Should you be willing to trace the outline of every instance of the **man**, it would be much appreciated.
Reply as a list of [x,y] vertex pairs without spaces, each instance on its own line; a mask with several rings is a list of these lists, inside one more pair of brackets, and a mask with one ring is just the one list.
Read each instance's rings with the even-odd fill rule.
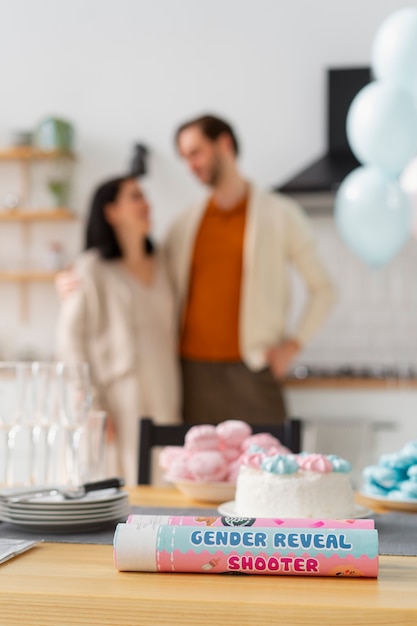
[[[206,115],[183,124],[176,133],[177,149],[195,176],[211,190],[207,200],[178,217],[169,232],[166,243],[166,256],[177,298],[181,323],[180,348],[183,376],[183,413],[186,422],[217,423],[226,419],[241,419],[253,423],[282,422],[285,418],[285,408],[280,383],[294,358],[323,322],[333,302],[334,296],[330,280],[318,257],[315,244],[306,219],[296,203],[282,195],[266,193],[244,179],[237,166],[238,142],[231,126],[217,117]],[[290,300],[287,273],[288,263],[296,266],[304,280],[309,296],[302,318],[295,333],[289,337],[285,333],[286,316]]]

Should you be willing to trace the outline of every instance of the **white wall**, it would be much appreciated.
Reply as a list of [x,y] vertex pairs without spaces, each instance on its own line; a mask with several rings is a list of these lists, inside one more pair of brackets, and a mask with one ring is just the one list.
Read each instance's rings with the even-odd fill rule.
[[[401,376],[409,366],[417,370],[417,283],[415,278],[417,263],[417,245],[415,239],[411,239],[401,252],[392,262],[380,269],[370,268],[357,258],[343,243],[337,231],[333,217],[314,218],[312,223],[323,259],[331,274],[338,293],[337,301],[326,323],[300,356],[298,360],[305,363],[330,368],[348,364],[359,367],[396,366]],[[295,323],[305,299],[305,295],[299,280],[293,275],[293,311],[291,322]]]
[[[127,165],[134,140],[146,142],[152,151],[149,193],[155,209],[155,231],[161,235],[172,216],[201,192],[176,156],[172,141],[173,132],[178,123],[192,115],[211,110],[232,119],[242,140],[242,168],[251,178],[266,186],[279,184],[325,150],[325,68],[369,64],[371,41],[382,19],[404,4],[399,0],[352,0],[343,3],[332,0],[295,0],[285,3],[274,0],[213,0],[209,3],[184,0],[0,0],[0,87],[2,91],[0,114],[0,145],[7,145],[12,131],[33,128],[44,115],[55,114],[72,120],[77,130],[78,161],[73,205],[84,216],[90,191],[98,180],[119,172]],[[0,285],[0,358],[10,357],[32,345],[43,357],[52,351],[54,318],[58,307],[50,285],[35,285],[30,288],[31,319],[23,325],[19,320],[18,291],[15,285]],[[32,247],[40,253],[48,240],[63,239],[71,255],[80,247],[80,226],[36,226],[32,230]],[[15,256],[22,242],[17,225],[2,226],[0,258]],[[1,195],[15,184],[9,167],[0,166]]]

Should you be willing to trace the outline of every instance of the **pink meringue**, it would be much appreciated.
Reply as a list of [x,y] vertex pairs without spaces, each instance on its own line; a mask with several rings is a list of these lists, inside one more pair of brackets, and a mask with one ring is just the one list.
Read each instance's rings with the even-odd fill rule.
[[283,455],[292,454],[290,450],[284,446],[282,445],[278,445],[280,446],[273,446],[267,449],[265,453],[267,457],[268,456]]
[[228,472],[226,476],[226,481],[234,483],[238,480],[237,479],[241,466],[242,462],[240,457],[234,461],[229,465]]
[[306,456],[298,456],[297,461],[300,469],[305,470],[313,471],[323,473],[329,473],[333,471],[333,467],[331,463],[327,457],[322,454],[317,454],[316,453]]
[[188,461],[187,467],[191,475],[194,480],[209,482],[217,482],[225,480],[228,469],[228,464],[220,451],[210,450],[203,450],[205,451],[195,452]]
[[166,479],[169,481],[175,482],[179,480],[189,480],[194,479],[188,467],[189,459],[185,456],[179,456],[174,458],[171,463],[167,470]]
[[175,459],[180,458],[187,458],[190,454],[181,446],[166,446],[160,451],[158,459],[159,464],[161,468],[165,471],[167,471],[173,463]]
[[258,433],[250,436],[245,439],[242,444],[242,448],[245,452],[251,445],[256,445],[266,450],[272,447],[281,447],[281,442],[275,437],[268,433]]
[[[182,480],[190,480],[204,482],[218,482],[225,481],[236,482],[242,462],[256,468],[260,468],[263,460],[271,456],[291,453],[279,440],[268,433],[259,433],[253,436],[251,426],[240,420],[228,420],[217,425],[197,425],[190,428],[185,437],[184,446],[167,446],[160,452],[159,463],[169,481],[176,482]],[[250,445],[256,445],[260,449],[255,452],[249,452]]]
[[224,448],[226,449],[221,449],[221,452],[228,463],[232,462],[239,458],[241,456],[241,452],[239,449],[235,448]]
[[184,447],[188,450],[192,451],[213,450],[217,450],[219,447],[219,436],[215,426],[211,425],[197,425],[199,426],[194,426],[185,434],[185,443]]
[[220,449],[229,448],[240,448],[244,440],[252,434],[252,428],[245,422],[238,420],[227,420],[217,425],[216,430],[220,439]]
[[247,452],[240,457],[240,463],[247,465],[250,467],[258,469],[260,468],[265,457],[265,454],[261,452],[255,452],[251,453]]

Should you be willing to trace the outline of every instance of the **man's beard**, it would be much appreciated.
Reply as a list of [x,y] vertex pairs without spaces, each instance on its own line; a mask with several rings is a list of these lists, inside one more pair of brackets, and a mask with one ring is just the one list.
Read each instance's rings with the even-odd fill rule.
[[209,173],[208,178],[207,185],[211,187],[217,186],[222,177],[223,172],[222,167],[222,165],[220,159],[216,159],[213,163]]

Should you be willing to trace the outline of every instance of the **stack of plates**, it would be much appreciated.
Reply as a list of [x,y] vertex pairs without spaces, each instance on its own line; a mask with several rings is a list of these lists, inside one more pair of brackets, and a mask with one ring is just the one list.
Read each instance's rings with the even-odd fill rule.
[[[64,532],[81,532],[100,529],[120,521],[125,521],[130,512],[127,492],[116,489],[110,489],[91,492],[79,499],[69,500],[60,495],[34,496],[18,502],[11,499],[22,493],[23,489],[2,489],[0,493],[0,520],[11,523],[24,529],[35,531]],[[39,491],[39,487],[33,488],[34,492]]]

